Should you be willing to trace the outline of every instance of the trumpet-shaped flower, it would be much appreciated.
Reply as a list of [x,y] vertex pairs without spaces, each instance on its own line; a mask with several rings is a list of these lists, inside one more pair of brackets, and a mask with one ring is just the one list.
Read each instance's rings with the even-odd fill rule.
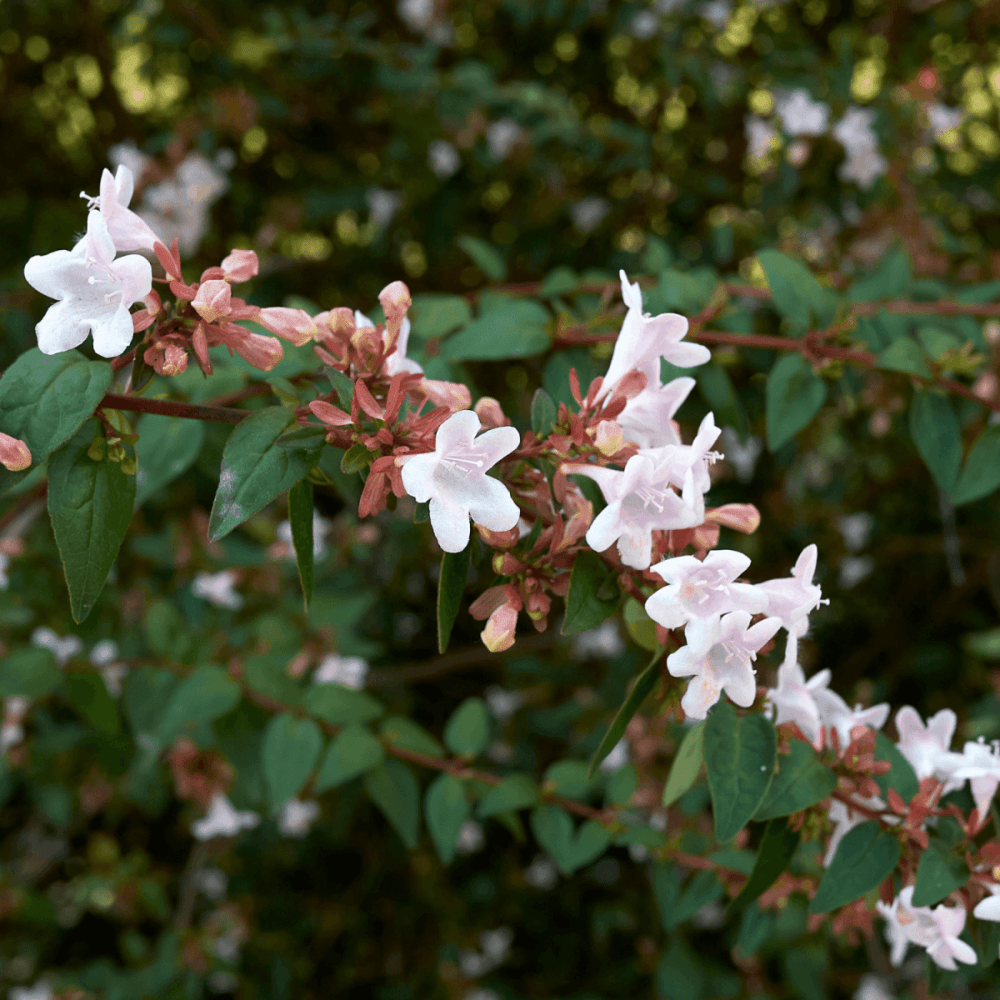
[[116,249],[120,252],[142,249],[151,249],[158,238],[150,226],[137,214],[128,208],[134,189],[134,177],[131,170],[123,164],[118,166],[115,176],[107,169],[103,170],[100,185],[100,194],[96,198],[81,192],[81,197],[87,199],[90,209],[98,208],[107,225],[108,231]]
[[682,556],[665,560],[650,568],[666,581],[667,585],[653,594],[645,604],[646,611],[653,620],[665,628],[672,629],[679,628],[694,619],[706,620],[736,610],[743,610],[755,614],[767,610],[767,596],[758,587],[733,582],[749,567],[751,560],[743,554],[728,550],[712,550],[703,561],[691,556]]
[[991,895],[980,901],[973,910],[973,914],[977,919],[995,922],[1000,922],[1000,885],[994,885],[990,887],[991,891]]
[[985,815],[1000,783],[1000,745],[986,743],[981,740],[966,742],[956,767],[952,774],[953,779],[969,779],[971,791],[976,804],[977,811],[981,817]]
[[647,376],[647,385],[639,394],[628,400],[617,420],[626,441],[637,444],[641,448],[656,448],[667,445],[680,445],[681,441],[673,424],[673,417],[696,384],[694,378],[684,377],[677,378],[664,385],[660,383],[660,358],[655,358],[638,368]]
[[914,886],[902,889],[890,907],[881,901],[877,905],[879,912],[887,922],[886,935],[891,947],[890,960],[895,967],[901,965],[908,944],[913,943],[924,947],[931,958],[939,967],[952,971],[958,968],[955,961],[974,965],[978,959],[975,950],[960,939],[968,915],[963,906],[949,907],[940,904],[933,909],[927,906],[912,906]]
[[769,596],[768,612],[780,618],[783,627],[796,636],[804,634],[807,630],[809,613],[823,603],[821,587],[812,583],[817,561],[818,551],[815,544],[810,544],[800,553],[791,576],[766,581],[758,585]]
[[767,618],[752,626],[750,612],[734,611],[721,617],[703,621],[695,618],[686,627],[687,644],[666,658],[669,674],[676,677],[693,677],[680,703],[688,718],[703,719],[724,691],[735,704],[747,708],[753,703],[756,693],[755,671],[752,665],[758,650],[772,638],[782,625],[777,618]]
[[820,714],[820,721],[828,730],[837,732],[841,752],[851,743],[851,730],[857,726],[865,726],[875,730],[881,729],[888,717],[890,707],[886,702],[864,709],[858,704],[852,709],[839,695],[822,685],[815,688],[812,694]]
[[232,837],[247,829],[252,829],[259,824],[259,816],[252,811],[238,812],[222,792],[218,792],[211,800],[208,813],[201,819],[193,822],[191,826],[192,835],[199,841],[205,841],[218,837]]
[[623,269],[620,273],[623,299],[628,308],[622,328],[616,341],[611,361],[603,382],[602,395],[610,391],[619,380],[630,371],[662,358],[678,367],[689,368],[706,363],[712,355],[706,346],[682,341],[688,330],[688,319],[677,314],[667,313],[654,317],[643,312],[641,289],[638,283],[630,284]]
[[950,752],[950,747],[957,723],[957,716],[951,709],[944,709],[929,717],[925,726],[916,710],[909,706],[902,706],[896,714],[895,723],[900,738],[897,747],[913,768],[918,779],[933,776],[942,781],[947,781],[963,760],[962,755]]
[[668,468],[657,466],[649,453],[640,453],[631,457],[622,471],[586,464],[565,465],[562,470],[568,474],[581,474],[595,480],[608,504],[594,520],[586,534],[587,544],[596,551],[603,551],[616,541],[622,561],[630,567],[641,569],[649,567],[652,555],[652,531],[695,527],[704,521],[704,503],[702,495],[695,489],[693,477],[688,470],[682,494],[678,495],[670,486]]
[[675,487],[682,488],[688,470],[693,475],[694,487],[699,493],[704,494],[709,490],[711,483],[708,465],[723,455],[709,450],[722,432],[715,424],[713,412],[709,412],[702,420],[697,434],[691,445],[675,444],[649,450],[647,453]]
[[96,210],[89,212],[87,234],[72,251],[62,250],[29,259],[24,268],[25,278],[32,287],[58,302],[50,307],[36,328],[39,349],[45,354],[57,354],[79,346],[93,332],[95,352],[104,357],[114,357],[126,350],[133,337],[133,325],[129,310],[132,304],[143,300],[152,288],[152,272],[150,263],[138,254],[115,259],[115,247],[102,214]]
[[[412,374],[423,374],[423,368],[415,361],[406,357],[411,326],[409,317],[402,317],[395,345],[395,351],[386,358],[384,365],[384,373],[390,377],[401,372]],[[376,325],[362,312],[355,310],[355,323],[357,328],[371,328]],[[383,332],[383,343],[387,343],[389,335],[388,327]]]
[[777,675],[777,687],[768,690],[767,699],[773,709],[775,726],[786,722],[795,723],[806,737],[816,746],[820,745],[822,720],[820,710],[815,698],[816,692],[827,687],[831,678],[830,670],[822,670],[806,681],[802,667],[798,664],[795,649],[790,647]]
[[419,502],[429,502],[430,521],[436,538],[444,552],[462,552],[470,539],[470,518],[492,531],[511,530],[519,520],[519,509],[503,483],[486,475],[487,471],[520,445],[519,431],[512,427],[493,428],[476,437],[482,423],[473,410],[463,410],[453,414],[436,430],[435,451],[401,458],[401,475],[404,489]]

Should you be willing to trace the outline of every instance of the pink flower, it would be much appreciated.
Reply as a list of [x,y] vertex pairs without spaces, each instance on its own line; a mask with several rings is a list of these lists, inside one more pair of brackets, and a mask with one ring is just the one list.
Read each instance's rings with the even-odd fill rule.
[[837,732],[841,752],[851,743],[851,730],[858,725],[878,730],[885,724],[891,708],[886,702],[866,709],[857,704],[853,709],[837,694],[824,686],[817,686],[812,693],[820,715],[820,721],[828,730]]
[[949,709],[943,709],[928,719],[925,726],[916,710],[909,706],[904,706],[896,713],[895,724],[900,737],[897,747],[912,766],[918,779],[934,776],[943,781],[947,780],[962,760],[961,755],[949,752],[957,721],[957,715]]
[[229,315],[231,308],[231,286],[226,280],[209,280],[201,283],[192,304],[194,308],[207,323],[212,323]]
[[818,553],[816,545],[812,544],[804,548],[797,560],[791,577],[778,578],[760,583],[759,587],[767,593],[769,600],[768,612],[780,618],[783,627],[798,637],[807,631],[809,613],[823,603],[821,588],[811,582],[816,568]]
[[969,779],[971,789],[980,818],[985,815],[1000,783],[1000,747],[996,743],[989,745],[981,739],[977,741],[970,741],[965,744],[958,765],[952,774],[953,779]]
[[660,358],[655,358],[639,368],[647,377],[647,387],[629,400],[618,419],[626,441],[637,444],[642,448],[653,448],[682,443],[673,423],[673,417],[696,384],[694,378],[684,377],[674,379],[665,385],[660,384]]
[[830,670],[821,670],[807,681],[801,666],[797,662],[794,647],[790,644],[784,661],[778,670],[777,687],[767,690],[767,700],[773,708],[775,726],[788,722],[795,723],[806,737],[818,748],[821,744],[821,714],[815,698],[816,692],[827,687],[831,678]]
[[298,347],[306,344],[318,334],[318,328],[312,318],[304,310],[288,307],[268,307],[260,310],[256,320],[272,333]]
[[259,267],[257,254],[253,250],[235,249],[222,261],[221,266],[227,281],[238,283],[246,282],[257,275]]
[[151,249],[158,238],[148,224],[138,215],[128,208],[134,189],[134,179],[131,169],[120,164],[114,176],[105,168],[102,173],[99,196],[95,198],[81,192],[81,196],[87,200],[90,208],[98,208],[107,226],[110,237],[117,251]]

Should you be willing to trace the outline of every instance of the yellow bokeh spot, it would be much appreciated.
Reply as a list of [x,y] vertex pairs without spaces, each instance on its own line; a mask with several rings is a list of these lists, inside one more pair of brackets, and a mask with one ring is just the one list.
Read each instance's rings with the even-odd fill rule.
[[553,51],[556,57],[562,61],[567,62],[571,62],[577,58],[579,51],[579,46],[575,36],[568,33],[563,33],[558,36],[553,46]]
[[425,250],[419,242],[409,241],[402,246],[400,253],[401,261],[404,269],[408,276],[416,278],[421,276],[427,271],[427,262]]
[[98,62],[92,55],[80,55],[75,58],[74,67],[77,83],[77,87],[81,95],[86,98],[91,99],[99,95],[103,86],[103,78]]
[[687,107],[678,95],[674,95],[665,106],[660,121],[660,128],[665,131],[677,131],[687,122]]
[[858,62],[854,67],[851,85],[852,96],[858,101],[864,103],[872,101],[877,96],[881,89],[886,66],[885,62],[880,57],[872,57]]
[[254,162],[262,155],[267,145],[268,140],[266,132],[261,126],[254,126],[245,133],[241,142],[241,155],[246,162]]
[[344,210],[338,214],[335,223],[335,231],[338,239],[345,245],[351,245],[357,243],[359,231],[356,213],[351,210]]
[[511,196],[511,190],[507,183],[501,180],[492,182],[482,196],[482,205],[489,211],[497,211],[508,201]]
[[285,234],[280,240],[279,249],[287,257],[298,260],[315,261],[325,260],[331,255],[333,248],[333,242],[321,233],[309,232]]
[[25,41],[24,48],[25,55],[31,60],[35,62],[41,63],[48,57],[50,50],[50,45],[47,39],[41,36],[36,35],[30,37]]
[[611,56],[617,58],[623,58],[628,55],[632,47],[632,38],[627,35],[620,35],[613,38],[608,45],[608,51]]
[[767,89],[755,89],[748,94],[748,105],[750,110],[760,115],[770,114],[774,108],[774,99],[772,94]]
[[630,226],[623,230],[617,237],[616,242],[618,248],[626,252],[635,253],[642,249],[645,243],[645,235],[638,227]]
[[958,174],[967,175],[972,173],[978,168],[979,162],[978,158],[971,152],[967,150],[962,149],[949,153],[947,161],[948,165],[951,170]]
[[997,156],[1000,151],[1000,138],[990,126],[982,122],[973,122],[968,127],[967,132],[970,142],[978,151],[991,158]]
[[626,72],[620,75],[615,82],[614,86],[613,97],[616,103],[627,106],[638,96],[640,89],[640,84],[638,80]]
[[992,111],[993,105],[985,88],[968,92],[965,97],[964,102],[966,108],[970,114],[976,117],[984,118],[990,115]]
[[257,35],[247,31],[240,31],[235,34],[232,41],[229,54],[233,62],[244,65],[253,70],[259,70],[263,68],[274,50],[273,43],[265,36]]

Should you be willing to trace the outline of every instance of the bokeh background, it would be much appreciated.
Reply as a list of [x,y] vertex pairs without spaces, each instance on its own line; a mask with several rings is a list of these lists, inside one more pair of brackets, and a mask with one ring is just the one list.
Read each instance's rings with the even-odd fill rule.
[[[656,1],[482,0],[262,3],[255,0],[9,0],[0,7],[0,331],[0,367],[28,348],[46,304],[22,280],[26,258],[70,245],[85,219],[80,189],[96,195],[101,169],[124,161],[140,178],[136,202],[166,236],[178,235],[190,279],[235,247],[253,247],[263,262],[249,301],[324,309],[347,304],[373,314],[379,289],[400,277],[418,294],[472,295],[503,283],[615,282],[616,275],[683,275],[696,309],[718,276],[758,280],[754,251],[774,245],[841,283],[896,261],[900,297],[936,298],[950,285],[975,285],[984,298],[1000,273],[1000,4],[993,0]],[[306,837],[286,837],[271,818],[237,841],[191,851],[192,805],[175,799],[170,767],[143,751],[140,684],[159,685],[155,657],[188,664],[258,658],[283,670],[304,652],[303,669],[331,651],[370,662],[369,682],[394,710],[437,732],[462,698],[487,692],[493,715],[492,767],[543,771],[553,760],[587,758],[644,654],[617,625],[586,641],[527,635],[506,656],[487,655],[466,613],[444,658],[434,655],[435,557],[425,527],[393,514],[358,523],[355,483],[317,494],[327,528],[313,609],[304,616],[280,507],[257,515],[221,544],[208,544],[205,530],[227,428],[210,424],[186,474],[144,501],[98,608],[82,626],[72,625],[52,534],[38,504],[4,526],[10,550],[0,602],[0,641],[10,651],[48,627],[83,666],[101,640],[114,639],[127,674],[118,728],[101,733],[58,693],[37,702],[0,775],[0,989],[27,989],[43,974],[67,996],[464,1000],[764,997],[926,996],[922,961],[891,975],[880,938],[862,945],[807,926],[803,902],[727,921],[716,882],[687,883],[684,928],[658,911],[642,849],[615,848],[599,863],[565,879],[516,825],[470,826],[455,864],[444,868],[426,837],[409,853],[354,782],[322,797],[322,813]],[[716,351],[727,387],[725,452],[713,502],[755,502],[764,515],[759,534],[739,541],[760,579],[786,573],[802,546],[815,540],[828,607],[814,615],[806,669],[829,668],[847,700],[956,709],[965,738],[1000,736],[997,622],[1000,582],[996,503],[989,498],[956,511],[934,486],[905,431],[905,377],[848,372],[811,428],[773,455],[762,444],[767,351]],[[418,311],[411,352],[433,374],[497,397],[521,428],[538,385],[563,398],[570,363],[588,380],[607,363],[609,344],[504,363],[444,359],[438,329]],[[263,716],[246,704],[194,735],[235,769],[234,803],[262,809],[257,747]],[[167,390],[197,401],[241,389],[253,376],[244,366],[220,364],[211,380],[191,371]],[[657,720],[631,733],[639,780],[669,759],[671,727]],[[218,606],[191,591],[194,576],[235,568],[241,607]],[[679,414],[693,428],[719,393],[704,385]],[[961,334],[987,353],[1000,330],[970,319]],[[708,798],[702,784],[684,807],[694,816]],[[491,582],[484,564],[470,596]]]

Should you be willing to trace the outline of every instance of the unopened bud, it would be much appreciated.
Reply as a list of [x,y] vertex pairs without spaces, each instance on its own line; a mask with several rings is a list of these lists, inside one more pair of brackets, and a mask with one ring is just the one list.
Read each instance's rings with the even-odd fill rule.
[[500,652],[510,648],[514,644],[517,618],[517,611],[509,605],[505,604],[494,611],[490,617],[485,628],[481,634],[481,638],[485,646],[492,652]]
[[187,352],[180,346],[171,344],[166,347],[164,351],[160,374],[167,376],[173,376],[178,375],[186,371],[188,360]]
[[259,263],[257,255],[253,250],[235,249],[222,261],[222,267],[226,280],[235,283],[245,282],[257,275],[259,268]]
[[206,322],[213,323],[229,315],[231,304],[231,289],[229,283],[224,280],[210,280],[201,284],[191,305]]
[[274,338],[248,332],[245,336],[239,339],[232,345],[234,350],[245,360],[254,367],[264,372],[271,371],[283,358],[283,348],[279,341]]
[[316,336],[319,331],[314,321],[304,310],[286,307],[270,307],[261,310],[258,316],[258,322],[272,333],[296,346],[303,346]]
[[398,335],[402,321],[412,303],[412,299],[408,288],[403,281],[394,281],[388,285],[380,292],[378,297],[386,317],[387,345],[391,345]]
[[356,326],[353,309],[345,307],[338,307],[319,314],[314,318],[317,326],[328,331],[336,337],[350,337],[354,333]]
[[724,505],[718,508],[708,509],[705,516],[707,521],[717,523],[747,534],[753,534],[760,525],[761,517],[759,510],[752,504],[739,504],[735,503]]
[[434,405],[448,408],[454,412],[469,408],[471,404],[471,394],[468,387],[458,383],[422,378],[419,384],[419,388]]
[[0,464],[10,471],[16,472],[24,470],[31,465],[32,459],[30,448],[21,440],[0,432]]
[[477,401],[474,409],[484,429],[496,428],[508,425],[510,422],[505,415],[500,404],[494,397],[483,397]]
[[499,575],[509,576],[522,571],[526,568],[524,563],[523,563],[509,553],[499,553],[494,556],[492,563],[494,571]]
[[587,432],[593,437],[595,447],[604,455],[609,457],[620,451],[624,445],[623,432],[619,424],[612,420],[601,420],[596,427]]

